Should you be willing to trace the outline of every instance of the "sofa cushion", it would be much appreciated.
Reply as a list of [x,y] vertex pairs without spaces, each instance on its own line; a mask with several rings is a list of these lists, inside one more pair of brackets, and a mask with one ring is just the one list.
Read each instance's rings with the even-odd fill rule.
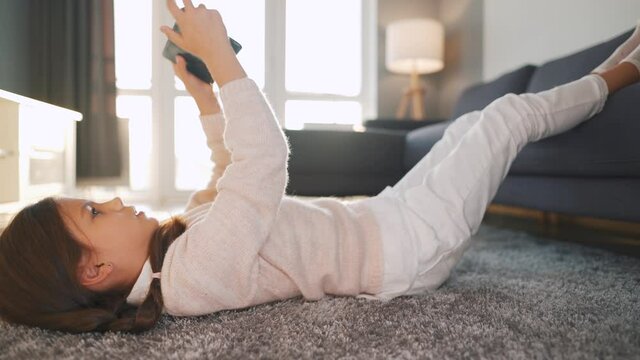
[[487,83],[481,83],[470,87],[464,91],[456,103],[452,119],[456,119],[460,116],[472,111],[481,110],[496,99],[506,94],[511,93],[519,94],[525,91],[532,75],[536,67],[532,65],[527,65],[503,75],[496,79]]
[[637,203],[640,198],[640,188],[638,184],[638,179],[628,178],[605,178],[553,177],[525,176],[509,175],[504,179],[492,201],[493,203],[568,214],[632,222],[640,222],[640,208]]
[[[637,144],[640,137],[640,85],[634,85],[626,88],[610,96],[602,112],[567,132],[527,145],[514,161],[510,173],[524,175],[567,176],[610,177],[640,177],[640,148]],[[530,91],[541,91],[579,78],[588,73],[610,55],[610,53],[631,34],[628,32],[611,40],[575,54],[543,64],[535,71],[529,87]]]
[[515,160],[511,167],[510,174],[555,176],[592,177],[640,177],[640,108],[640,83],[623,89],[610,97],[602,112],[565,133],[550,137],[525,146]]

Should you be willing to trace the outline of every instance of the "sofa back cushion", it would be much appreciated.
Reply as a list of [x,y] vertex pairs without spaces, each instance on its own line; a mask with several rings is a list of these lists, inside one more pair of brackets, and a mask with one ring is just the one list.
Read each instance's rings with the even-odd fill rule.
[[[510,174],[579,177],[640,177],[640,147],[638,141],[640,133],[640,83],[626,88],[610,96],[602,112],[567,132],[526,145],[511,166]],[[549,62],[538,67],[531,80],[529,91],[538,92],[579,78],[587,74],[611,54],[631,33],[628,32],[611,40],[571,55]]]
[[462,93],[455,106],[452,118],[453,120],[469,112],[483,109],[493,101],[498,98],[506,94],[511,93],[519,94],[525,91],[529,83],[530,79],[536,68],[534,65],[526,65],[522,67],[503,75],[492,81],[485,83],[476,84],[468,88]]

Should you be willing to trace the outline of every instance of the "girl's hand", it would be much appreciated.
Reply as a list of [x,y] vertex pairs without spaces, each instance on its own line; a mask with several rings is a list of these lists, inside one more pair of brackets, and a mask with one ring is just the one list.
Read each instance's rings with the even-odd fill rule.
[[215,114],[221,111],[220,107],[211,85],[201,80],[187,70],[185,59],[179,55],[176,58],[176,62],[173,66],[174,72],[179,79],[184,83],[186,89],[194,99],[200,111],[201,115]]
[[197,7],[194,7],[191,0],[184,0],[184,7],[182,11],[177,7],[175,0],[167,0],[169,10],[176,21],[180,29],[180,33],[177,33],[167,26],[162,26],[161,31],[173,42],[178,46],[188,52],[202,59],[207,59],[214,53],[220,52],[222,50],[232,50],[228,37],[227,32],[222,20],[221,16],[217,10],[209,10],[202,4]]
[[173,64],[173,69],[175,74],[184,84],[186,89],[192,97],[208,96],[213,93],[212,87],[210,84],[203,81],[188,71],[186,65],[186,60],[180,55],[176,55],[176,63]]
[[184,0],[184,12],[179,9],[174,0],[166,0],[169,10],[180,28],[180,35],[167,26],[162,26],[161,30],[173,43],[203,60],[211,74],[221,88],[227,83],[247,76],[237,58],[228,38],[227,32],[219,12],[215,10],[209,10],[203,5],[194,8],[191,0]]

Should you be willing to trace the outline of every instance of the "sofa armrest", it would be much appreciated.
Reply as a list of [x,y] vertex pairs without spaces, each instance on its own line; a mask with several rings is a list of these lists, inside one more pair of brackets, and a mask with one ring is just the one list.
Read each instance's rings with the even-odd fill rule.
[[291,153],[288,166],[289,174],[287,193],[301,195],[373,195],[388,185],[392,185],[400,179],[405,172],[403,163],[405,143],[405,133],[394,131],[375,130],[362,132],[320,130],[285,130],[291,149]]

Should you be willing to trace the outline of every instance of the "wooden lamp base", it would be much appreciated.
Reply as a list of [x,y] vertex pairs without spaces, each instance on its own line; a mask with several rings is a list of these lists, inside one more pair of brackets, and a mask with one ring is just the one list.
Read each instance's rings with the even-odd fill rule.
[[409,107],[412,107],[411,119],[416,121],[425,119],[424,100],[426,94],[426,90],[419,78],[418,72],[414,71],[411,75],[411,80],[410,87],[405,90],[396,112],[396,118],[400,119],[405,118]]

